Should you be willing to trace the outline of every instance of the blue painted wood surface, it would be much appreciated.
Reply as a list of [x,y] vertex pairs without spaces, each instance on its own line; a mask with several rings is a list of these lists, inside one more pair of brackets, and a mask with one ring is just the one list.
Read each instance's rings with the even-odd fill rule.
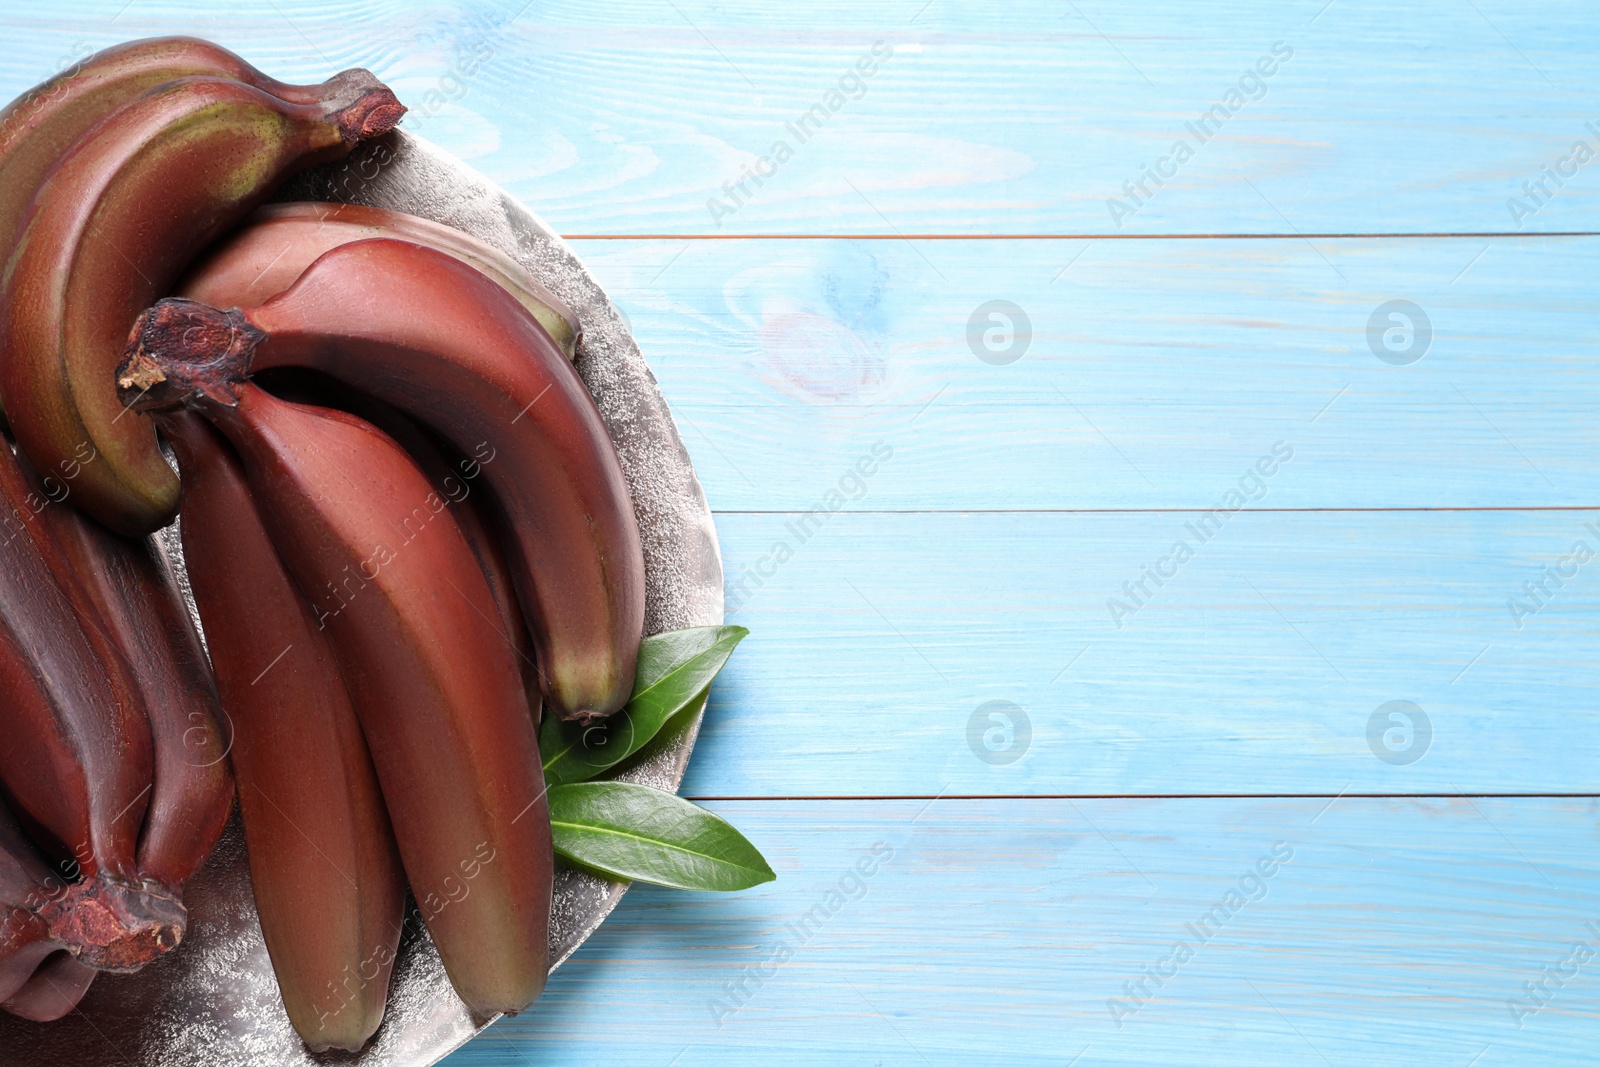
[[[534,1015],[501,1023],[449,1063],[474,1067],[709,1064],[1061,1065],[1292,1064],[1375,1065],[1594,1062],[1597,960],[1570,963],[1576,943],[1599,952],[1594,799],[1252,799],[715,803],[772,856],[779,882],[730,900],[635,887],[615,917],[556,976]],[[1546,980],[1542,1007],[1528,1000],[1524,984]],[[850,877],[864,858],[872,875]],[[1559,988],[1542,970],[1566,973]]]
[[[844,506],[852,510],[1209,509],[1279,440],[1295,453],[1259,504],[1270,508],[1543,507],[1600,503],[1600,469],[1590,459],[1599,445],[1600,366],[1587,356],[1600,337],[1591,309],[1592,280],[1600,271],[1600,237],[1522,239],[1025,241],[578,241],[576,246],[629,316],[670,399],[713,507],[727,511],[808,509],[879,440],[895,453]],[[1375,312],[1391,300],[1411,300],[1427,319],[1422,359],[1399,366],[1375,358],[1368,335]],[[1014,302],[1019,333],[979,314],[976,346],[1001,365],[977,359],[967,332],[977,310],[996,298]],[[1376,342],[1404,344],[1408,330],[1384,314]]]
[[[1592,280],[1600,247],[1600,120],[1592,11],[1577,0],[1147,4],[806,3],[307,0],[71,0],[1,15],[0,94],[13,95],[88,50],[137,35],[188,31],[221,40],[280,77],[313,81],[344,65],[369,65],[414,106],[406,125],[469,160],[568,235],[628,316],[677,416],[719,519],[733,619],[754,629],[715,694],[684,792],[732,818],[772,857],[779,881],[733,898],[636,888],[528,1015],[502,1023],[447,1062],[453,1067],[523,1064],[1535,1064],[1592,1062],[1600,1025],[1594,968],[1573,946],[1600,946],[1594,798],[1481,795],[1594,792],[1597,562],[1577,559],[1576,541],[1600,552]],[[1241,883],[1280,840],[1294,855],[1268,878]],[[783,139],[792,150],[760,184],[744,176]],[[880,841],[894,854],[857,880],[848,874]],[[817,104],[830,112],[802,137],[787,127]]]
[[[1595,511],[1241,512],[1203,543],[1194,533],[1199,514],[877,513],[837,515],[802,544],[791,515],[720,515],[719,529],[730,574],[775,570],[729,618],[753,630],[716,688],[685,788],[691,795],[738,796],[1009,794],[1593,791],[1599,754],[1594,695],[1600,680],[1600,534]],[[1432,733],[1406,765],[1376,759],[1367,731],[1373,715],[1391,700],[1410,700],[1428,718]],[[1030,720],[1031,743],[1014,763],[986,763],[968,731],[993,699],[1011,702]],[[1576,571],[1538,605],[1523,589],[1550,566]],[[1581,539],[1598,558],[1580,566],[1571,546]],[[1144,576],[1155,567],[1177,571],[1158,588]],[[1191,544],[1194,558],[1179,566],[1173,546]],[[793,557],[778,565],[778,544],[792,545]]]
[[[903,0],[867,5],[831,0],[784,6],[759,0],[638,0],[600,5],[573,0],[430,0],[247,0],[223,6],[197,0],[73,0],[48,6],[8,4],[0,90],[14,95],[81,51],[133,36],[184,31],[214,37],[283,77],[318,81],[332,66],[369,65],[414,103],[408,125],[465,157],[569,233],[1087,233],[1548,232],[1600,229],[1600,174],[1573,159],[1578,140],[1600,150],[1592,64],[1598,29],[1584,0],[1524,4],[1514,0],[1421,0],[1397,8],[1364,0],[1052,5]],[[794,154],[736,203],[721,191],[784,140]],[[880,39],[894,54],[859,84],[850,77]],[[1535,199],[1523,188],[1549,168],[1574,172]],[[831,109],[799,138],[787,128],[818,104]],[[1188,127],[1220,105],[1228,114],[1197,134]],[[1115,219],[1106,202],[1115,196],[1135,211]],[[714,194],[736,209],[713,219]],[[1177,163],[1177,141],[1188,141],[1193,158]],[[1524,197],[1529,215],[1513,216],[1511,198]],[[1146,167],[1173,174],[1153,185]]]

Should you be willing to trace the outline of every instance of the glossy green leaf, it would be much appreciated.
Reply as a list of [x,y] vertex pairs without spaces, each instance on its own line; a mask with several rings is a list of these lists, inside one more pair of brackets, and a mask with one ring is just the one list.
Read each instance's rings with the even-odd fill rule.
[[587,726],[563,721],[548,715],[540,731],[540,746],[546,782],[551,786],[588,780],[615,766],[642,749],[673,718],[689,709],[697,711],[710,685],[748,630],[740,626],[710,626],[674,631],[645,638],[641,645],[633,695],[625,708],[607,720]]
[[736,891],[774,880],[776,876],[758,850],[738,830],[718,816],[671,793],[646,786],[620,782],[587,782],[550,787],[548,797],[555,851],[576,864],[617,880],[643,881],[679,889],[710,891]]

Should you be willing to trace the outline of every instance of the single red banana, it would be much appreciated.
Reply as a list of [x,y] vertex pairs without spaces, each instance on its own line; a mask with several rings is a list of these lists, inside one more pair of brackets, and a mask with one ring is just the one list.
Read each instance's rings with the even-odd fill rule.
[[52,938],[45,920],[16,908],[9,908],[0,917],[0,1005],[27,985],[42,962],[63,949],[61,944]]
[[236,791],[227,759],[232,736],[221,710],[209,661],[177,582],[175,565],[162,544],[150,537],[132,561],[139,567],[138,576],[150,599],[134,615],[147,615],[151,625],[162,627],[145,643],[149,653],[139,670],[139,683],[146,698],[154,742],[153,790],[140,843],[138,863],[142,875],[179,891],[206,865],[231,816]]
[[414,459],[440,497],[447,502],[485,576],[500,614],[498,629],[515,654],[535,722],[541,705],[540,687],[536,655],[529,626],[517,597],[511,566],[494,503],[487,498],[488,490],[480,480],[485,465],[498,458],[487,445],[476,457],[464,457],[450,445],[402,413],[375,400],[362,403],[351,400],[343,404],[329,404],[365,419],[388,435]]
[[512,541],[508,546],[522,607],[533,629],[545,697],[562,718],[591,721],[621,709],[631,692],[643,624],[645,580],[641,543],[626,480],[605,424],[578,374],[536,320],[499,285],[449,255],[407,242],[384,239],[345,244],[321,256],[290,289],[253,310],[228,312],[185,299],[164,300],[139,319],[117,381],[128,403],[147,390],[157,391],[148,407],[172,403],[199,386],[184,380],[186,366],[217,364],[213,378],[242,380],[253,370],[293,366],[321,371],[391,404],[428,425],[469,455],[486,443],[498,457],[483,470]]
[[486,444],[472,457],[462,456],[447,442],[395,408],[315,371],[290,370],[267,373],[272,382],[256,381],[275,396],[303,404],[338,409],[369,422],[400,445],[420,467],[440,499],[448,503],[487,578],[502,619],[499,630],[516,653],[535,720],[541,704],[537,666],[530,631],[517,598],[511,568],[494,508],[481,481],[484,466],[498,457]]
[[154,87],[182,77],[203,76],[233,79],[250,85],[290,103],[314,105],[361,75],[348,71],[320,85],[293,85],[273,79],[223,47],[194,37],[172,36],[143,39],[119,44],[87,56],[17,98],[0,113],[0,246],[8,246],[28,205],[49,172],[78,138],[118,107]]
[[222,307],[255,307],[290,287],[312,262],[335,247],[363,239],[393,238],[431,247],[471,265],[501,285],[538,320],[569,359],[574,358],[581,330],[576,315],[517,261],[462,231],[408,214],[363,205],[313,202],[265,204],[198,262],[175,288],[174,294]]
[[142,310],[168,290],[197,252],[259,205],[283,179],[306,166],[343,157],[361,140],[391,130],[405,109],[367,72],[355,72],[315,105],[293,104],[237,80],[199,77],[173,80],[117,108],[72,144],[38,191],[17,231],[16,244],[0,282],[0,394],[20,446],[41,470],[55,474],[67,463],[81,464],[74,486],[78,505],[119,533],[146,534],[169,523],[177,505],[178,479],[162,457],[150,421],[124,418],[112,375],[130,325]]
[[239,782],[240,802],[258,913],[285,1006],[298,1033],[313,1051],[361,1049],[382,1021],[404,913],[406,883],[371,758],[332,650],[280,561],[232,450],[197,415],[183,413],[164,421],[162,430],[178,455],[182,477],[181,530],[188,573],[209,640],[224,707],[235,725],[232,759]]

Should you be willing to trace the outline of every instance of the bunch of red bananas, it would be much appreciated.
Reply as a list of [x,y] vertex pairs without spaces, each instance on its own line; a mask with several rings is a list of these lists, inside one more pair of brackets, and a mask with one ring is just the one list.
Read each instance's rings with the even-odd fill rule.
[[[631,500],[613,443],[571,360],[579,337],[573,314],[513,260],[462,233],[393,211],[325,204],[262,205],[286,178],[391,130],[405,109],[367,72],[353,69],[315,86],[283,85],[205,41],[168,37],[103,51],[15,101],[0,117],[0,231],[12,235],[0,288],[0,397],[15,445],[0,452],[0,775],[0,1003],[28,1019],[51,1020],[74,1008],[97,971],[132,972],[178,946],[185,932],[184,886],[212,852],[238,798],[262,929],[291,1021],[313,1049],[360,1049],[381,1024],[398,943],[409,921],[425,925],[461,998],[482,1017],[527,1008],[544,984],[554,856],[536,735],[541,712],[584,723],[615,713],[630,696],[644,621],[644,563]],[[154,532],[176,518],[204,646]]]

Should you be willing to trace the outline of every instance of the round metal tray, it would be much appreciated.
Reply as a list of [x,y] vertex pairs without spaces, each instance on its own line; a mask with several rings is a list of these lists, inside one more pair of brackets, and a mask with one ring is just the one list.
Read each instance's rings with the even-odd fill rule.
[[[386,1021],[365,1052],[314,1057],[305,1050],[283,1011],[254,908],[243,842],[236,820],[207,868],[186,892],[191,922],[182,948],[134,976],[100,976],[76,1013],[52,1025],[31,1024],[0,1013],[0,1063],[40,1067],[297,1067],[333,1063],[380,1067],[425,1067],[440,1061],[494,1021],[474,1018],[452,990],[433,946],[424,933],[401,945]],[[422,139],[398,131],[361,148],[348,161],[306,172],[284,189],[277,199],[353,202],[403,211],[463,230],[517,258],[576,312],[584,329],[577,367],[595,397],[619,451],[638,516],[647,563],[647,634],[723,621],[721,559],[711,513],[666,404],[623,318],[568,246],[532,213],[480,174]],[[604,921],[627,887],[558,866],[551,926],[551,957],[557,967]],[[675,791],[682,778],[699,725],[698,719],[658,739],[621,778]]]

